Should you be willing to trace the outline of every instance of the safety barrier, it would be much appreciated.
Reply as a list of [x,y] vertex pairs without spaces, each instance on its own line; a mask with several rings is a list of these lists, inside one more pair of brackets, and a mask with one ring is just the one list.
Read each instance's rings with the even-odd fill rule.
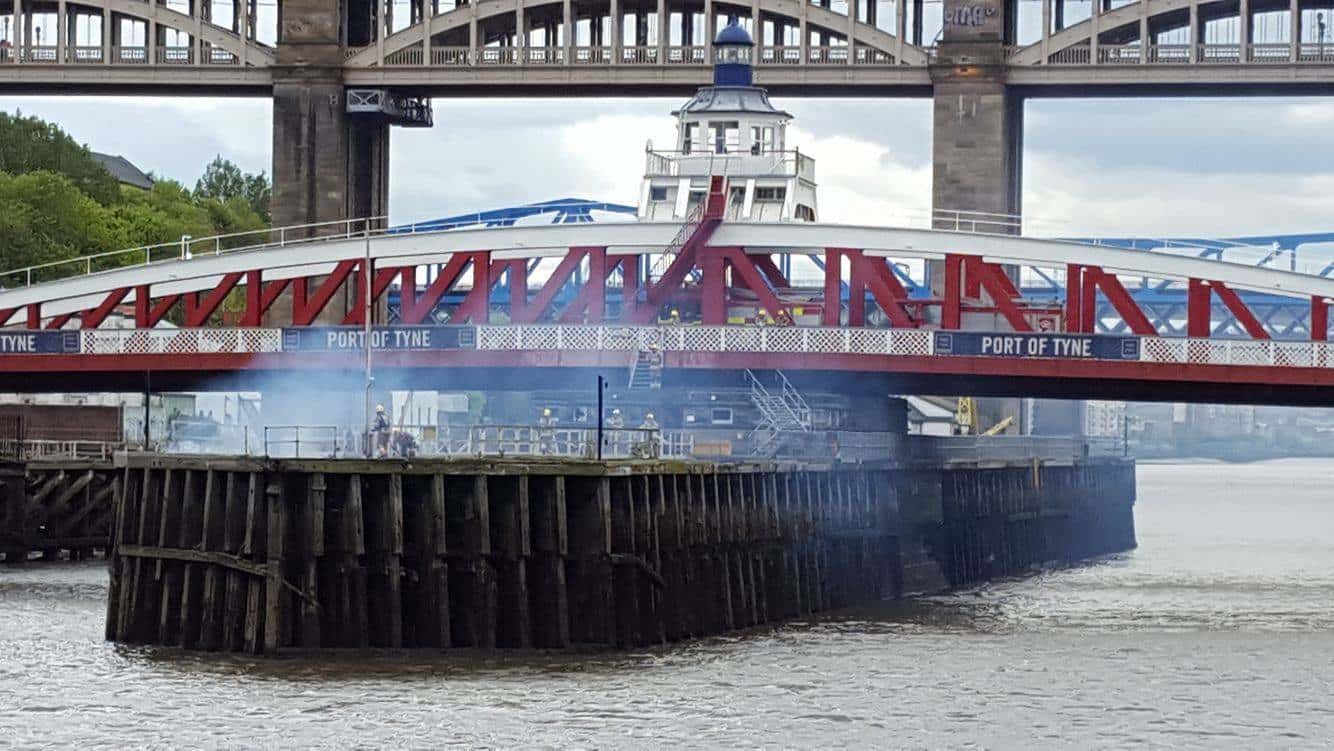
[[43,460],[82,460],[100,462],[110,462],[117,451],[125,450],[126,445],[121,442],[111,442],[68,440],[19,440],[7,439],[0,442],[0,458],[22,461]]

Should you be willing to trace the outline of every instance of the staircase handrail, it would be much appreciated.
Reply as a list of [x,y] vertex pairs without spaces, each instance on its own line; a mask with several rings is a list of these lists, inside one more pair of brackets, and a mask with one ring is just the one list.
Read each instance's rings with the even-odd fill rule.
[[811,428],[811,411],[809,405],[799,391],[792,385],[790,381],[782,371],[776,371],[780,381],[780,393],[785,405],[793,414],[794,418],[802,425],[803,431],[809,432]]

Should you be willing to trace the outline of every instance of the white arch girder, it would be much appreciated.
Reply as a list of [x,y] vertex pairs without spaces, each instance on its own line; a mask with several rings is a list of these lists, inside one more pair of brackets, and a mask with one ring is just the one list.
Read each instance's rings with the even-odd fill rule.
[[[830,247],[859,248],[878,256],[939,258],[948,253],[1040,267],[1060,267],[1073,262],[1114,271],[1167,279],[1199,278],[1220,281],[1232,287],[1304,298],[1334,298],[1334,279],[1298,273],[1197,258],[1031,238],[898,228],[796,223],[724,223],[710,239],[710,245],[744,247],[770,253],[808,253]],[[43,317],[95,308],[113,290],[150,283],[156,296],[214,289],[224,274],[263,269],[267,280],[327,274],[338,261],[361,259],[366,251],[365,240],[340,238],[123,268],[0,292],[0,310],[41,302]],[[453,253],[486,250],[506,259],[549,257],[576,246],[610,247],[612,253],[655,253],[670,244],[679,229],[679,223],[624,223],[495,228],[372,237],[369,254],[391,266],[442,263]]]
[[257,42],[242,39],[238,34],[194,15],[181,12],[155,2],[144,2],[140,0],[80,0],[77,6],[93,10],[108,10],[115,15],[157,24],[200,39],[216,48],[232,53],[239,59],[247,59],[247,66],[266,67],[273,63],[274,53],[272,48]]
[[[480,22],[492,18],[515,13],[521,2],[525,11],[544,6],[561,6],[560,2],[549,0],[483,0],[456,8],[403,29],[386,38],[382,46],[370,45],[346,60],[345,67],[362,68],[383,64],[379,54],[387,56],[421,43],[424,33],[428,37],[447,31],[467,27],[474,19]],[[855,42],[888,53],[896,49],[895,36],[874,26],[857,22],[855,34]],[[810,5],[807,9],[807,24],[845,35],[847,27],[847,16],[816,5]],[[789,18],[796,22],[800,17],[802,0],[760,0],[760,11]],[[922,48],[904,43],[901,63],[920,66],[927,65],[927,52]],[[737,7],[749,8],[738,3]]]
[[[1210,5],[1220,4],[1219,0],[1140,0],[1102,13],[1098,18],[1098,34],[1139,23],[1142,13],[1149,19],[1168,13],[1180,11],[1194,6],[1198,8]],[[1034,65],[1047,63],[1043,58],[1043,46],[1045,41],[1048,55],[1088,41],[1093,33],[1092,19],[1087,19],[1037,41],[1014,52],[1007,60],[1012,65]]]

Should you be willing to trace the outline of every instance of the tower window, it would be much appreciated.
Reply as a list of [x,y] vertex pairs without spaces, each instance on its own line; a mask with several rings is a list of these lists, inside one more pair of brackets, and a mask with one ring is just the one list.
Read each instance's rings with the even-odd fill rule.
[[700,123],[685,123],[683,131],[683,138],[681,150],[685,154],[689,154],[703,146],[700,140]]
[[650,201],[658,202],[667,201],[667,187],[663,186],[650,186]]
[[785,187],[756,187],[755,192],[755,201],[777,202],[785,201]]
[[735,121],[710,122],[715,153],[723,154],[737,151],[739,147],[739,123]]
[[751,150],[753,154],[757,155],[771,152],[775,150],[774,129],[772,126],[752,126],[752,145]]

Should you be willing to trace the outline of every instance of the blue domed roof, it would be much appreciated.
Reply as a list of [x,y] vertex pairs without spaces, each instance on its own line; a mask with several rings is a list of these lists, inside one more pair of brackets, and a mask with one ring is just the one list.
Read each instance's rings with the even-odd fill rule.
[[720,30],[714,41],[714,45],[738,45],[753,46],[754,43],[747,31],[734,18],[729,24]]

